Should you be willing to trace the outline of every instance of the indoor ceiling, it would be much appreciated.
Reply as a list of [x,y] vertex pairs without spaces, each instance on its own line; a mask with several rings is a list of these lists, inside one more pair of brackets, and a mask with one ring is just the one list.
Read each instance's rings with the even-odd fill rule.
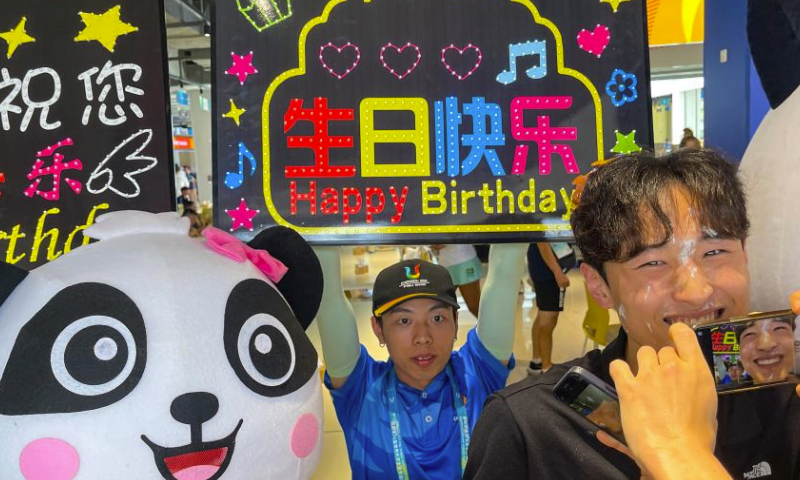
[[[212,19],[211,10],[214,0],[164,0],[167,26],[167,37],[171,86],[176,87],[183,83],[184,87],[195,88],[209,87],[212,80],[211,63],[211,37],[206,35],[210,30]],[[654,79],[677,78],[702,76],[703,46],[702,42],[688,43],[681,42],[676,44],[655,46],[650,49],[651,74]]]
[[211,82],[211,40],[209,35],[211,22],[211,7],[214,0],[164,0],[165,13],[167,32],[167,44],[169,59],[169,69],[171,81],[171,86],[209,86]]

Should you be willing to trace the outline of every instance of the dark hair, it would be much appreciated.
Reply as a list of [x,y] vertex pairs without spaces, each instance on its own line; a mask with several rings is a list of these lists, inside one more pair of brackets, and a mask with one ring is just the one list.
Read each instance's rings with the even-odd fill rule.
[[[756,320],[748,322],[738,325],[734,328],[737,344],[741,345],[741,337],[744,332],[751,327],[755,325],[759,322],[767,320],[766,318],[761,320]],[[771,320],[789,325],[792,331],[794,331],[796,326],[795,322],[795,318],[793,315],[786,318],[773,319]]]
[[624,262],[644,251],[658,237],[665,243],[673,235],[673,227],[663,205],[671,203],[675,189],[686,193],[700,225],[715,236],[745,240],[749,229],[744,192],[735,167],[716,152],[706,149],[694,150],[679,150],[659,158],[643,153],[622,156],[604,165],[588,176],[578,205],[571,215],[571,224],[577,244],[586,262],[604,275],[603,263],[608,262]]

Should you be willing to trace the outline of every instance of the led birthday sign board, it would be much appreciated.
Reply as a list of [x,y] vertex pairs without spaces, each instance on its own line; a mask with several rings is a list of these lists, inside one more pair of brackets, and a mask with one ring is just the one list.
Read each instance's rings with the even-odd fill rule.
[[593,162],[652,146],[644,2],[637,0],[337,0],[282,4],[257,0],[247,10],[223,3],[215,7],[216,224],[246,238],[270,224],[289,225],[316,243],[420,243],[446,241],[507,241],[569,237],[572,179],[591,170]]
[[0,260],[25,268],[35,267],[88,242],[82,231],[94,222],[96,216],[108,211],[134,209],[158,212],[169,210],[174,205],[168,103],[165,70],[163,8],[158,0],[116,0],[99,2],[95,0],[5,0],[0,3]]

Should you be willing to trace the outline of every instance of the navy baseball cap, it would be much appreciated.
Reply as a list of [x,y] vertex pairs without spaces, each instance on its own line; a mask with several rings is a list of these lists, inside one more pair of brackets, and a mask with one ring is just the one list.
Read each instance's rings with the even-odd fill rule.
[[373,313],[377,318],[392,308],[410,299],[422,297],[437,299],[452,307],[459,308],[455,288],[450,275],[446,268],[423,260],[413,259],[399,262],[386,268],[379,273],[376,279],[373,290]]

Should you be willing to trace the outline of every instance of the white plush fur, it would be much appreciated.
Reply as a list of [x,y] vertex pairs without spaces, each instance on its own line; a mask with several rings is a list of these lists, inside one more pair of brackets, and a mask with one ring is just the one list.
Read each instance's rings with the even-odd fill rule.
[[741,165],[741,174],[746,187],[749,215],[751,222],[751,233],[747,245],[751,277],[752,308],[758,312],[788,308],[788,299],[791,292],[800,288],[800,149],[797,144],[800,139],[800,87],[794,93],[777,108],[768,112],[750,143]]
[[[59,438],[74,446],[80,455],[80,469],[75,480],[157,480],[162,478],[155,466],[153,454],[140,437],[144,434],[162,446],[173,447],[189,444],[189,426],[174,421],[169,410],[174,398],[189,392],[208,392],[219,398],[219,412],[203,426],[203,440],[213,441],[227,436],[243,420],[230,465],[221,480],[309,479],[320,457],[322,431],[322,401],[319,375],[315,374],[304,387],[282,398],[269,398],[257,395],[241,382],[230,366],[223,346],[223,314],[229,292],[240,281],[247,278],[267,279],[250,262],[238,263],[211,251],[200,241],[188,238],[186,225],[173,214],[154,215],[138,213],[113,214],[87,233],[104,240],[78,249],[33,271],[0,309],[0,376],[5,368],[20,329],[57,292],[69,285],[84,282],[102,282],[123,291],[135,302],[144,317],[147,333],[147,362],[142,380],[130,394],[111,406],[79,413],[0,417],[0,480],[25,480],[20,471],[19,460],[22,449],[35,438]],[[310,412],[318,421],[319,440],[313,452],[303,459],[294,455],[290,442],[292,430],[299,417]]]

